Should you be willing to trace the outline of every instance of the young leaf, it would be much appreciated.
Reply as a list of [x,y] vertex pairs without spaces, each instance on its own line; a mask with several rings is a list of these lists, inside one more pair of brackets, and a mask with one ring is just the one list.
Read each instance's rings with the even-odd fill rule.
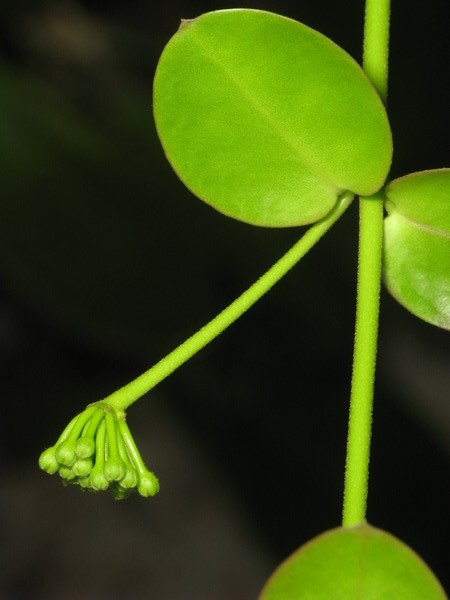
[[391,294],[412,313],[424,320],[445,329],[450,329],[450,169],[439,169],[411,174],[393,181],[386,188],[388,216],[385,220],[384,257],[384,281]]
[[269,580],[260,595],[259,600],[331,600],[375,600],[379,599],[412,600],[446,600],[446,595],[440,584],[428,567],[410,548],[388,533],[365,524],[354,528],[339,528],[323,533],[303,546],[281,564]]
[[234,9],[207,13],[191,21],[184,21],[162,53],[154,80],[154,113],[157,130],[168,159],[181,179],[198,197],[227,215],[253,224],[267,226],[288,226],[306,224],[319,220],[331,210],[340,194],[346,191],[369,196],[382,186],[391,162],[392,146],[390,128],[382,102],[363,71],[351,57],[326,37],[298,22],[269,12],[246,9]]

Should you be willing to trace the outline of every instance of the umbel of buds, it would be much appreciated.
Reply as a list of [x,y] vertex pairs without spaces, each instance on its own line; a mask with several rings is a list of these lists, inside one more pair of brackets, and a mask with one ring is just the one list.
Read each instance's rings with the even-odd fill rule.
[[144,497],[154,496],[159,491],[159,483],[155,474],[146,468],[126,422],[124,413],[117,413],[113,407],[106,402],[99,402],[89,406],[68,424],[54,446],[46,449],[41,455],[39,461],[40,468],[50,474],[59,473],[64,484],[78,484],[82,489],[91,491],[110,490],[114,498],[119,499],[127,498],[134,490]]

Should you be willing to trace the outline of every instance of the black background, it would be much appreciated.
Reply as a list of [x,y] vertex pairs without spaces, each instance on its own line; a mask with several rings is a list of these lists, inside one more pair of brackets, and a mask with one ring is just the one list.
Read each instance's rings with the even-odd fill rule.
[[[149,465],[160,476],[161,491],[157,499],[114,502],[107,494],[85,495],[37,471],[39,451],[53,442],[72,415],[148,368],[236,297],[299,237],[298,229],[264,230],[227,219],[192,197],[167,165],[154,130],[151,109],[152,78],[159,55],[181,19],[241,4],[208,2],[11,2],[0,4],[0,354],[2,495],[0,519],[4,522],[0,598],[193,598],[209,600],[254,598],[274,566],[306,540],[340,522],[354,316],[357,221],[356,204],[302,263],[232,328],[130,410],[129,421]],[[383,291],[368,514],[371,524],[388,530],[418,550],[448,588],[450,383],[448,334],[411,316]],[[449,166],[448,2],[436,0],[423,4],[394,1],[392,11],[389,112],[394,138],[392,178],[421,169]],[[319,0],[312,2],[247,2],[244,6],[270,10],[295,18],[327,35],[359,61],[362,47],[363,2]]]

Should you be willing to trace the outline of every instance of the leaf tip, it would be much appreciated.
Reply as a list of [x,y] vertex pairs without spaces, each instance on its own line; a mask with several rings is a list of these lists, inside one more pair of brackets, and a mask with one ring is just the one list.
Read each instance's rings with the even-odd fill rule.
[[181,31],[191,26],[196,19],[181,19],[178,31]]

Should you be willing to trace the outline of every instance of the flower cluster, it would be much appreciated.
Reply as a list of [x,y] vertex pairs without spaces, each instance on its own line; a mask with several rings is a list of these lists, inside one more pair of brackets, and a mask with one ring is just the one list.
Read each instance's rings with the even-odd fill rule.
[[106,402],[99,402],[89,406],[69,423],[54,446],[46,449],[41,455],[39,461],[40,468],[50,474],[59,473],[64,484],[77,484],[83,489],[93,491],[110,490],[115,499],[127,498],[134,489],[143,497],[155,496],[159,489],[158,478],[146,468],[125,420],[125,414],[116,412],[114,408]]

